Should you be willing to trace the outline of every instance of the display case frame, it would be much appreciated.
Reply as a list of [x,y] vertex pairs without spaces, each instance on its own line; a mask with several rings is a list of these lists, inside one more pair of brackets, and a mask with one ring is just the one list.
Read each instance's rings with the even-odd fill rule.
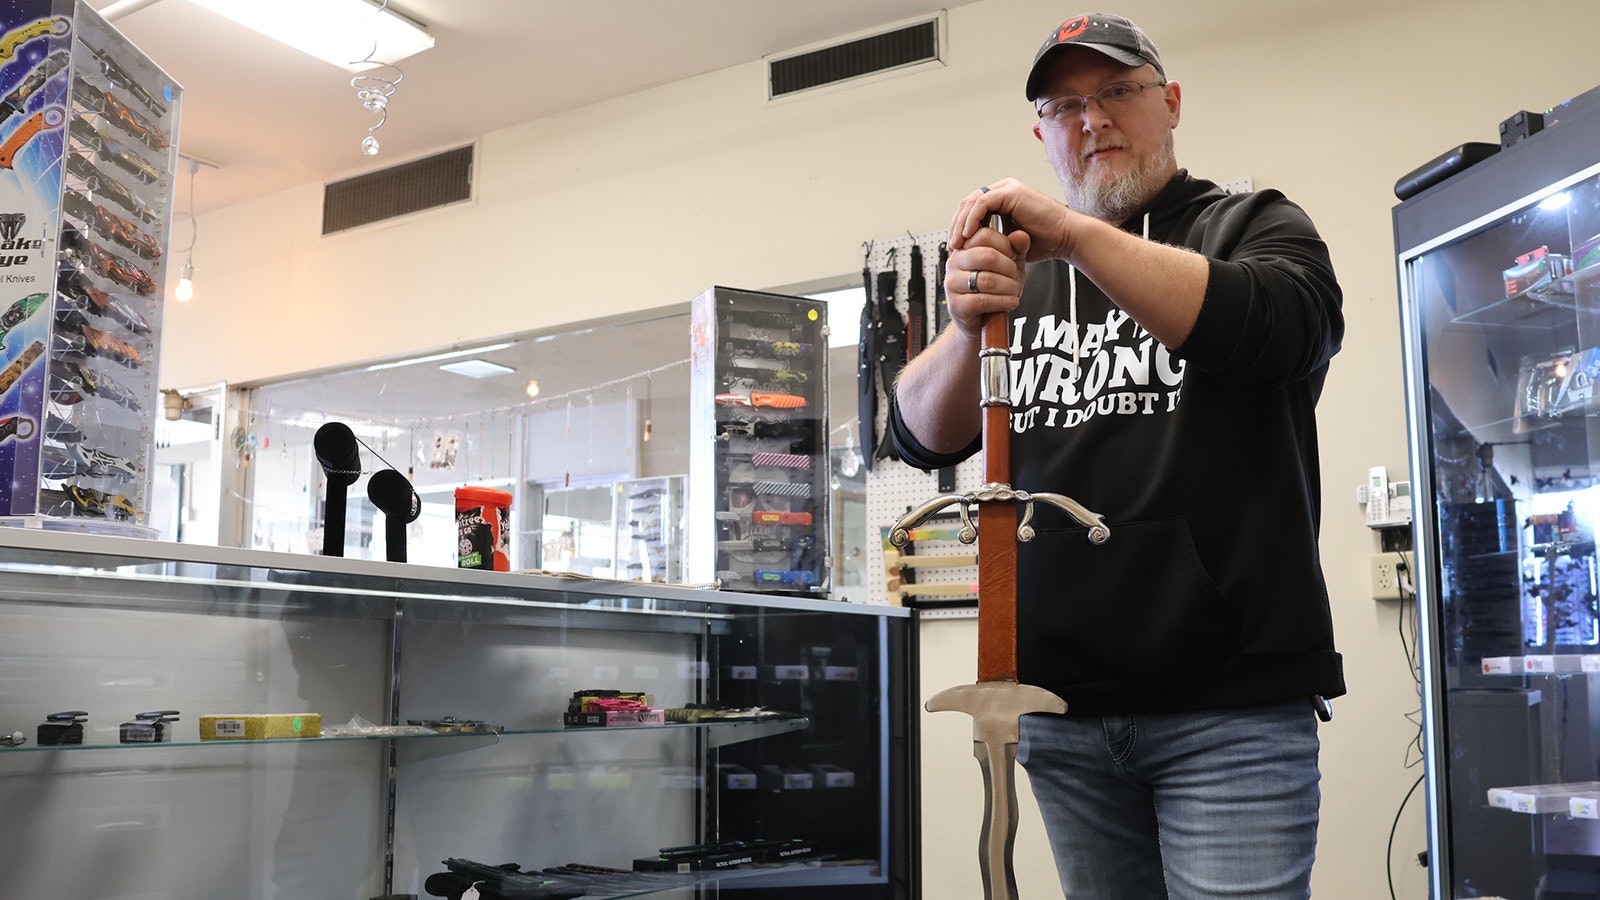
[[[1576,811],[1600,772],[1600,687],[1592,501],[1600,476],[1600,408],[1584,396],[1581,353],[1600,344],[1600,283],[1582,249],[1600,229],[1600,91],[1589,91],[1545,114],[1546,129],[1419,193],[1393,210],[1410,445],[1416,567],[1411,574],[1417,605],[1431,897],[1589,895],[1600,890],[1600,821]],[[1570,518],[1543,508],[1561,496],[1577,496],[1586,510]],[[1558,570],[1587,571],[1569,590],[1552,591]]]
[[[169,896],[201,896],[225,883],[239,897],[371,896],[421,892],[449,857],[537,869],[577,863],[622,869],[662,847],[705,842],[811,839],[827,862],[777,864],[595,887],[594,898],[691,889],[707,896],[738,883],[752,898],[805,896],[825,886],[833,897],[915,897],[915,780],[909,772],[916,691],[910,616],[906,610],[635,583],[480,571],[171,544],[87,534],[0,529],[0,669],[13,688],[0,698],[0,731],[23,730],[24,746],[0,749],[0,800],[30,813],[0,826],[0,840],[21,850],[7,882],[19,892],[99,896],[135,883]],[[499,733],[365,734],[297,740],[200,741],[195,721],[200,714],[321,714],[324,728],[457,718],[501,726]],[[785,715],[624,728],[563,728],[561,714],[574,690],[643,689],[662,707],[762,707]],[[156,707],[180,710],[170,743],[120,745],[118,723]],[[87,712],[83,746],[39,747],[32,728],[53,712]],[[125,860],[117,866],[77,865],[85,855]]]

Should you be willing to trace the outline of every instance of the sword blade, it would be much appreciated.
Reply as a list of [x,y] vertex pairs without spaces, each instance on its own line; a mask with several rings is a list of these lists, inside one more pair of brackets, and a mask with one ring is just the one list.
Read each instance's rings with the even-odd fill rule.
[[974,754],[979,763],[983,778],[987,815],[982,826],[980,837],[979,862],[986,900],[1018,900],[1019,895],[1014,873],[1013,854],[1018,815],[1013,765],[1015,760],[1016,743],[997,745],[974,741]]
[[1019,717],[1029,713],[1065,713],[1066,703],[1058,696],[1041,688],[1006,681],[987,681],[945,689],[932,697],[925,706],[930,711],[962,711],[973,717],[973,743],[984,781],[986,812],[980,835],[979,860],[986,900],[1018,900],[1012,858],[1018,815],[1013,769],[1020,730]]

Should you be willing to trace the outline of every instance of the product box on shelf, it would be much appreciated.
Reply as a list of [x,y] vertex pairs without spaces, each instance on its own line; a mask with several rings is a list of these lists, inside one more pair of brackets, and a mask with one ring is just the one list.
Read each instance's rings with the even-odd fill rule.
[[264,714],[202,715],[199,719],[199,734],[201,740],[251,740],[312,738],[321,736],[321,715],[316,713],[297,713],[293,714]]
[[690,473],[688,481],[688,581],[719,583],[733,590],[821,596],[829,590],[829,494],[827,336],[826,303],[804,298],[716,287],[693,299],[691,310]]
[[145,532],[156,411],[162,289],[167,270],[181,88],[85,3],[68,0],[15,0],[0,9],[0,79],[0,292],[0,518],[28,517],[49,526]]

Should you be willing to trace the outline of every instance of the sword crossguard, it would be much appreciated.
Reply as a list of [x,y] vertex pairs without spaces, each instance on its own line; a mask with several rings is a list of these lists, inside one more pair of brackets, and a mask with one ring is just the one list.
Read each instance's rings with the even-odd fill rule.
[[988,483],[964,494],[945,494],[934,497],[902,516],[891,530],[890,543],[902,549],[910,540],[910,531],[947,507],[956,505],[963,522],[957,540],[969,544],[975,542],[978,533],[971,510],[981,503],[1004,501],[1020,503],[1023,513],[1017,532],[1017,540],[1025,543],[1033,540],[1037,533],[1031,524],[1034,500],[1044,502],[1061,510],[1088,529],[1088,540],[1095,545],[1103,544],[1110,538],[1110,529],[1105,524],[1102,516],[1089,510],[1076,500],[1059,494],[1045,492],[1033,493],[1015,490],[1008,484]]
[[934,497],[908,512],[897,521],[890,533],[890,541],[896,548],[904,548],[910,541],[910,531],[947,507],[953,505],[957,505],[963,524],[957,538],[963,543],[973,543],[976,539],[976,527],[971,518],[968,507],[971,494],[944,494]]

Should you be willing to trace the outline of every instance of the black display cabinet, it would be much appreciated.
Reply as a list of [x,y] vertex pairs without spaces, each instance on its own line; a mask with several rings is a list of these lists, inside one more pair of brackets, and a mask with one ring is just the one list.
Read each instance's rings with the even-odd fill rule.
[[1421,648],[1431,896],[1441,898],[1497,896],[1541,900],[1600,895],[1600,566],[1594,542],[1600,503],[1600,106],[1600,88],[1542,114],[1522,114],[1512,125],[1534,119],[1543,128],[1509,127],[1503,149],[1487,155],[1482,147],[1445,155],[1422,189],[1394,209],[1415,504],[1416,582]]

